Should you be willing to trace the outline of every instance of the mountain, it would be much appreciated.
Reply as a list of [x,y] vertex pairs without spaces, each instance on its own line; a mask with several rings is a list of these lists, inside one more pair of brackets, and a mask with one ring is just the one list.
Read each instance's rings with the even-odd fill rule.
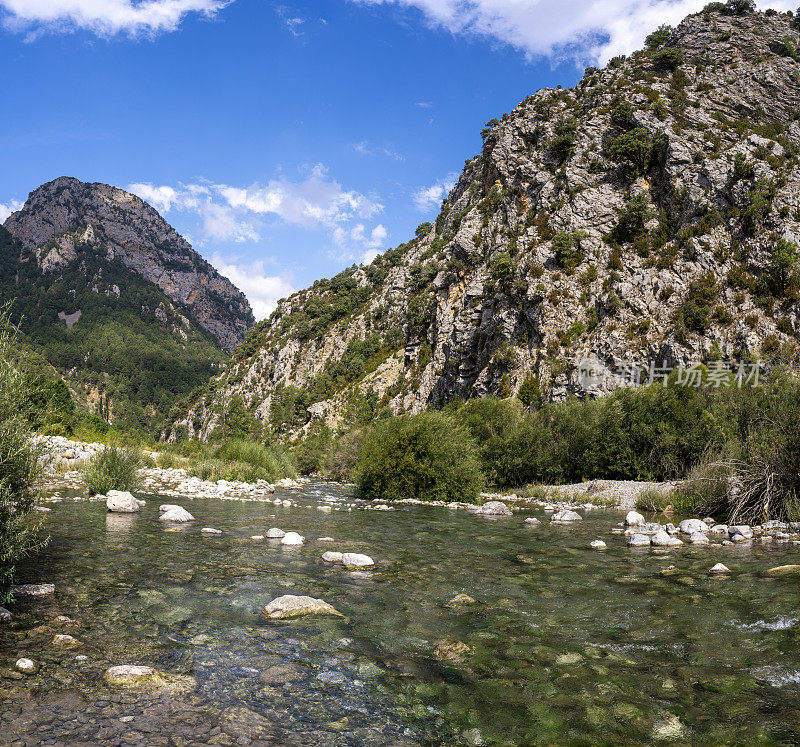
[[21,341],[42,356],[63,375],[78,397],[96,407],[102,402],[112,419],[125,421],[135,427],[152,427],[161,422],[177,398],[185,396],[220,371],[231,350],[242,340],[255,321],[245,296],[196,253],[154,209],[134,195],[104,184],[88,184],[63,176],[34,190],[21,210],[11,215],[0,229],[0,292],[5,299],[14,299],[12,317],[20,320]]
[[[246,406],[275,433],[292,433],[322,418],[331,426],[366,419],[385,406],[395,412],[415,412],[459,398],[516,395],[526,404],[606,392],[620,384],[621,361],[638,367],[688,365],[704,360],[797,362],[798,242],[800,238],[800,85],[798,21],[791,13],[753,12],[740,0],[713,4],[673,29],[661,28],[649,36],[646,50],[610,60],[604,69],[589,68],[574,89],[542,89],[483,130],[483,151],[468,161],[434,224],[421,224],[414,238],[363,267],[352,268],[329,280],[322,280],[282,302],[272,317],[254,328],[228,368],[189,405],[172,431],[209,436],[233,398]],[[580,376],[588,361],[593,377]]]

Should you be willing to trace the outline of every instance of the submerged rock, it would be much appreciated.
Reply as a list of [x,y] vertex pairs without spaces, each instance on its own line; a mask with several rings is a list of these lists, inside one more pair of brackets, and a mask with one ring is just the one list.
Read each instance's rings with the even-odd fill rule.
[[284,595],[273,600],[263,608],[262,614],[271,619],[284,619],[309,615],[330,615],[344,617],[334,607],[323,600],[308,596],[290,595]]
[[582,517],[574,511],[570,510],[560,510],[551,517],[551,522],[558,523],[564,523],[568,522],[581,521]]
[[213,528],[206,527],[201,529],[201,532],[207,534],[217,535],[221,535],[223,532],[220,530]]
[[457,594],[447,602],[447,606],[454,607],[475,604],[478,602],[469,595],[462,593]]
[[531,525],[537,525],[541,523],[539,519],[535,517],[529,517],[524,520],[525,525],[526,524]]
[[17,670],[26,674],[31,674],[35,673],[38,669],[37,665],[31,660],[27,658],[19,658],[15,663],[15,667]]
[[108,668],[104,676],[108,684],[123,685],[137,684],[156,677],[156,672],[152,667],[137,665],[119,665]]
[[279,539],[284,537],[286,533],[282,530],[278,528],[271,528],[266,532],[266,537],[270,539]]
[[187,523],[195,520],[195,518],[187,511],[181,507],[175,506],[161,514],[159,518],[160,521],[179,523]]
[[343,553],[342,562],[345,566],[354,567],[366,567],[374,565],[374,560],[369,556],[363,554],[353,553]]
[[106,504],[108,512],[125,513],[134,513],[140,511],[140,505],[136,498],[130,492],[124,491],[109,490],[106,495]]
[[55,593],[55,585],[51,583],[47,583],[43,584],[26,584],[13,586],[11,591],[14,597],[37,597],[49,595]]
[[471,652],[471,648],[464,642],[454,639],[445,639],[437,644],[433,652],[435,657],[440,660],[452,662],[461,662],[465,656]]
[[627,541],[628,546],[640,547],[646,546],[650,546],[651,542],[650,537],[646,535],[642,534],[633,534]]
[[511,515],[512,512],[508,508],[506,504],[500,501],[488,501],[482,506],[480,508],[477,513],[484,515]]
[[330,563],[342,563],[343,554],[342,552],[332,551],[327,551],[321,555],[323,561]]
[[68,634],[56,634],[52,640],[52,645],[61,648],[75,648],[82,645],[82,642]]
[[608,548],[605,542],[601,540],[593,540],[590,544],[590,548],[598,550]]
[[800,574],[800,565],[794,564],[789,565],[784,565],[771,568],[764,572],[771,575],[789,575]]

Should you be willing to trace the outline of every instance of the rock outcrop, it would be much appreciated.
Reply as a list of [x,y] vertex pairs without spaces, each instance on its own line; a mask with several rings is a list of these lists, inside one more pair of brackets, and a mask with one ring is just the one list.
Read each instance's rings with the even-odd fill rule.
[[185,309],[191,318],[216,339],[222,348],[229,352],[242,341],[255,320],[246,297],[207,262],[149,205],[138,197],[116,187],[98,183],[85,183],[71,177],[60,177],[39,187],[30,194],[23,208],[9,216],[4,225],[45,273],[55,272],[72,264],[90,247],[102,247],[109,259],[117,258],[143,278],[157,286],[171,300]]
[[713,360],[735,368],[742,360],[797,362],[798,282],[794,275],[800,239],[800,98],[797,20],[789,13],[730,14],[713,8],[691,16],[645,51],[612,59],[604,69],[589,68],[574,89],[542,89],[484,129],[482,152],[468,161],[434,224],[422,224],[411,241],[385,253],[368,266],[353,268],[291,296],[248,336],[237,358],[178,419],[176,427],[206,439],[235,395],[276,434],[295,433],[322,421],[334,427],[353,409],[416,412],[460,397],[517,396],[525,404],[606,393],[619,386],[659,378],[662,369]]

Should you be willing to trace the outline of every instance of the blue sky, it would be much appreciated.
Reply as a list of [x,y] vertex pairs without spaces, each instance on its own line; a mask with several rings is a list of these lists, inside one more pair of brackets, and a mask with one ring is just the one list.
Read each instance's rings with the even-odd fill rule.
[[704,5],[704,0],[608,0],[591,3],[580,0],[301,0],[294,2],[245,0],[0,0],[0,65],[4,73],[4,115],[0,121],[0,221],[38,185],[62,174],[132,189],[153,204],[193,245],[247,293],[259,318],[266,315],[279,297],[408,239],[419,222],[434,218],[446,190],[467,159],[480,151],[480,128],[540,87],[575,84],[585,65],[640,46],[642,36],[664,21],[673,22]]

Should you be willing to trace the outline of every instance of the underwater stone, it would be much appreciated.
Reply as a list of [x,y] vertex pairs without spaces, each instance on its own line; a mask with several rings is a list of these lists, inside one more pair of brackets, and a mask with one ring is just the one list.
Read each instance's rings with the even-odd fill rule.
[[271,619],[283,619],[309,615],[331,615],[343,617],[334,607],[323,600],[308,596],[284,595],[273,600],[265,606],[262,612],[265,616]]
[[323,561],[330,563],[338,563],[342,562],[343,554],[342,552],[332,551],[327,551],[321,556]]
[[286,533],[278,528],[271,528],[266,532],[266,537],[272,539],[279,539],[284,537]]

